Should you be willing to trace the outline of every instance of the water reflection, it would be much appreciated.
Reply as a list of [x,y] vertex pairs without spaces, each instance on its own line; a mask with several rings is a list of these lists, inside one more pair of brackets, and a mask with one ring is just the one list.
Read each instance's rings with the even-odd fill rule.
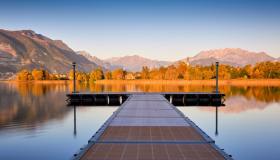
[[[78,83],[77,86],[77,90],[83,92],[81,91],[100,92],[156,92],[198,92],[202,91],[207,92],[211,92],[215,90],[215,86],[203,85],[204,84],[198,85],[187,85],[162,83],[156,84],[152,83],[152,84],[131,83],[99,84],[92,83],[88,84]],[[249,99],[254,99],[258,101],[267,102],[280,102],[280,87],[274,86],[236,86],[224,85],[219,87],[220,92],[225,93],[227,97],[236,96],[240,95]],[[73,87],[71,83],[69,85],[69,90],[72,90]]]
[[[71,83],[67,82],[51,83],[4,83],[0,83],[0,130],[5,127],[20,127],[26,125],[33,129],[37,125],[51,119],[63,119],[64,115],[69,112],[69,108],[65,107],[65,94],[70,92],[72,87]],[[257,109],[261,110],[267,107],[270,103],[280,102],[280,87],[268,86],[221,86],[220,91],[226,94],[226,105],[231,107],[224,107],[220,112],[236,113],[243,112],[248,110]],[[117,92],[120,91],[127,91],[129,92],[134,91],[157,92],[174,92],[178,91],[189,92],[204,91],[209,92],[215,90],[214,86],[192,85],[159,84],[135,84],[130,83],[126,84],[77,84],[77,90],[82,91],[100,92],[107,91]],[[199,108],[207,112],[208,108]]]
[[215,136],[218,136],[218,108],[220,107],[216,106],[216,108],[215,106],[216,110],[215,114],[216,112],[215,117],[215,123],[216,121],[215,126]]
[[65,94],[67,91],[67,85],[63,84],[46,84],[16,83],[0,83],[0,130],[7,128],[11,129],[16,128],[29,129],[35,129],[37,125],[39,125],[44,122],[53,119],[62,120],[66,114],[69,110],[65,105]]
[[[71,157],[105,121],[117,107],[67,107],[65,94],[72,90],[72,86],[70,82],[48,83],[14,83],[0,82],[0,157],[4,159],[66,159]],[[225,107],[181,107],[180,109],[217,142],[218,145],[224,148],[237,159],[256,159],[261,157],[263,159],[278,159],[272,154],[276,153],[280,143],[278,137],[280,133],[280,129],[275,122],[279,122],[280,100],[280,87],[270,86],[220,86],[220,91],[226,94]],[[76,90],[96,92],[109,91],[116,92],[120,91],[153,92],[192,92],[201,91],[210,92],[214,90],[215,86],[197,85],[155,84],[137,84],[130,83],[126,84],[78,84]],[[45,144],[47,152],[42,153],[38,147],[38,145]],[[261,146],[256,142],[256,138],[262,142]],[[19,143],[25,146],[23,150]],[[265,149],[270,147],[270,151]],[[18,155],[12,153],[16,151]],[[266,150],[267,154],[262,151]]]
[[73,111],[74,109],[73,113],[74,111],[74,131],[73,134],[74,132],[74,136],[75,138],[77,134],[76,121],[76,106],[73,106]]

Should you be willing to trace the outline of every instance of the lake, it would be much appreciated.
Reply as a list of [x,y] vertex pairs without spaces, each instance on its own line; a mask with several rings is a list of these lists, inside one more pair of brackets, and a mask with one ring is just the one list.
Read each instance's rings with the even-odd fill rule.
[[[43,83],[26,83],[0,82],[0,159],[41,159],[57,159],[61,160],[66,159],[70,159],[89,139],[105,121],[117,108],[117,106],[72,107],[66,106],[66,98],[65,94],[71,92],[73,87],[71,83],[67,82]],[[219,87],[220,91],[226,94],[226,106],[217,108],[215,107],[178,107],[182,112],[192,120],[211,137],[215,140],[217,145],[222,148],[235,159],[247,160],[254,159],[279,159],[278,153],[280,148],[280,86],[228,86],[224,85]],[[89,91],[93,92],[112,91],[158,92],[165,91],[179,92],[184,91],[188,92],[199,91],[212,92],[216,86],[202,85],[162,84],[153,84],[123,83],[121,84],[82,84],[77,86],[78,91]]]

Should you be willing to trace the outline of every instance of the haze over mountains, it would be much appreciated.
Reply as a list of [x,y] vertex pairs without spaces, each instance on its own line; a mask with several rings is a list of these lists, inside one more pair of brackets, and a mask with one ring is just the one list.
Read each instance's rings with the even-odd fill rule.
[[[199,53],[193,57],[189,57],[175,61],[163,61],[153,60],[136,55],[119,57],[115,57],[108,59],[103,60],[99,59],[102,62],[108,64],[117,68],[121,67],[129,71],[140,71],[144,65],[150,68],[157,68],[161,66],[166,66],[174,64],[181,61],[188,63],[191,65],[197,65],[208,66],[218,61],[222,64],[225,64],[234,66],[238,66],[242,67],[249,64],[253,65],[259,62],[270,61],[280,61],[276,58],[274,58],[263,52],[259,52],[259,53],[247,51],[239,48],[227,48],[223,49],[220,49],[205,51]],[[97,63],[96,59],[94,62]],[[102,65],[101,63],[97,64]]]
[[203,51],[192,57],[188,57],[174,62],[172,61],[163,61],[150,59],[136,55],[119,57],[115,57],[103,60],[84,51],[75,52],[73,50],[60,40],[54,40],[30,30],[10,31],[0,29],[0,73],[5,73],[9,72],[14,73],[22,69],[43,68],[53,73],[63,73],[67,72],[71,69],[71,65],[74,60],[77,63],[78,69],[82,71],[90,71],[95,68],[100,67],[107,70],[112,70],[118,68],[122,68],[131,71],[140,71],[144,65],[152,68],[156,68],[162,66],[167,66],[182,61],[189,63],[192,65],[210,65],[218,61],[221,63],[236,66],[244,66],[248,64],[254,65],[256,63],[266,61],[279,61],[279,58],[274,58],[263,52],[256,53],[237,48],[214,49],[216,50]]

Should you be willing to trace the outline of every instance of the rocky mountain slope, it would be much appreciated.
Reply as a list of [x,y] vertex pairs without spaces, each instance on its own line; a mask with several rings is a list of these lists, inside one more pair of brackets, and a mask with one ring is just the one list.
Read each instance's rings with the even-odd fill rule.
[[5,73],[10,72],[14,73],[22,69],[44,68],[50,72],[55,73],[62,73],[67,72],[71,69],[71,65],[74,60],[77,63],[78,69],[84,71],[89,71],[98,66],[87,59],[83,56],[77,54],[63,42],[59,40],[53,40],[47,37],[30,30],[10,31],[0,29],[0,73]]

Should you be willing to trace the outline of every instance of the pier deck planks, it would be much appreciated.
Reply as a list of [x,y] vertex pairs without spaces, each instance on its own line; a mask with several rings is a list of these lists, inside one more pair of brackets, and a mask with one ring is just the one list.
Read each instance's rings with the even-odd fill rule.
[[107,125],[100,131],[96,133],[97,135],[91,139],[89,143],[84,150],[79,153],[74,159],[91,160],[125,160],[138,159],[155,160],[159,159],[163,160],[180,159],[184,160],[191,159],[205,160],[220,159],[231,159],[228,155],[218,148],[214,143],[212,139],[202,132],[191,122],[187,119],[171,104],[160,94],[139,94],[131,95],[125,103],[123,103],[115,115],[111,119]]

